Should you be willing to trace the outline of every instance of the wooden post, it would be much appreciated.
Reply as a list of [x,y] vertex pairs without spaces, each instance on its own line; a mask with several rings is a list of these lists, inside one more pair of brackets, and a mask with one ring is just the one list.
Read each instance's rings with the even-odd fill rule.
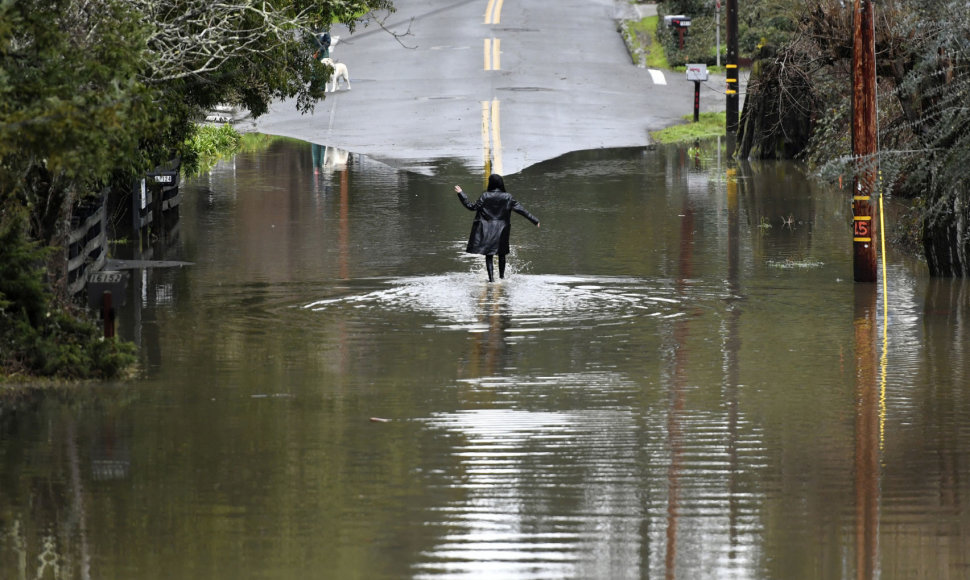
[[104,291],[102,295],[103,338],[114,338],[115,334],[114,311],[112,301],[112,295],[110,291]]
[[720,40],[720,14],[721,4],[720,0],[716,0],[715,9],[715,19],[716,41],[716,65],[719,69],[721,65],[720,48],[721,45]]
[[699,122],[700,98],[700,89],[701,81],[694,80],[694,99],[693,118],[693,122],[695,123]]
[[[727,0],[726,43],[727,47],[726,66],[726,129],[729,145],[733,143],[738,133],[739,123],[738,115],[739,109],[739,91],[738,18],[738,0]],[[733,147],[730,152],[733,157]]]
[[853,24],[854,30],[853,56],[852,143],[855,160],[855,174],[853,182],[853,215],[854,281],[859,282],[877,282],[877,265],[875,240],[876,234],[875,206],[871,198],[876,194],[877,168],[876,158],[878,146],[877,136],[875,55],[873,7],[871,0],[855,0]]

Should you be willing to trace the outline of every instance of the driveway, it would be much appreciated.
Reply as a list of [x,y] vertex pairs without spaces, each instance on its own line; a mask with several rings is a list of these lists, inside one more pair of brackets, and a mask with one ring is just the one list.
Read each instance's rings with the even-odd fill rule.
[[[615,0],[394,0],[397,11],[350,32],[343,26],[330,31],[341,38],[332,51],[335,59],[348,65],[352,88],[331,93],[309,116],[297,113],[294,102],[279,102],[263,117],[238,124],[240,130],[287,136],[366,155],[403,170],[431,173],[440,161],[456,159],[469,166],[507,175],[575,150],[649,145],[649,132],[680,122],[693,111],[693,86],[682,73],[636,68],[619,33],[618,19],[632,17],[629,3]],[[701,110],[724,110],[723,79],[712,78],[703,91]]]

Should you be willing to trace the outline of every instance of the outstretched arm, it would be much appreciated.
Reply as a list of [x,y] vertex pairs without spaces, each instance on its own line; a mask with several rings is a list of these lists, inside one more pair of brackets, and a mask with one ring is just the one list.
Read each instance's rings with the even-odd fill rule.
[[459,185],[455,185],[454,189],[463,205],[469,210],[474,211],[477,209],[475,204],[470,203],[467,197]]
[[538,227],[539,227],[540,223],[538,219],[529,212],[517,201],[513,200],[512,210],[521,215]]

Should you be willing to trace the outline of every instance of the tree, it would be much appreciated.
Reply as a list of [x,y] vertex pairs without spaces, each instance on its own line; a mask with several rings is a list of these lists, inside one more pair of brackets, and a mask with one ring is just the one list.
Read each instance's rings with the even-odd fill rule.
[[[970,162],[970,116],[966,104],[970,91],[970,17],[959,0],[890,0],[876,4],[876,38],[880,151],[878,157],[884,192],[912,198],[919,213],[911,230],[916,232],[932,276],[970,276],[970,195],[963,170]],[[848,63],[851,55],[851,3],[837,0],[815,0],[802,6],[796,33],[779,50],[756,62],[745,102],[738,154],[742,157],[797,157],[814,164],[822,176],[840,176],[849,181],[855,171],[847,136],[851,79]]]
[[[923,249],[931,275],[950,277],[970,277],[970,191],[965,170],[970,164],[970,112],[966,106],[970,96],[970,17],[963,2],[950,1],[923,8],[940,8],[933,19],[930,14],[917,14],[909,23],[909,29],[922,35],[921,49],[913,53],[907,74],[899,75],[898,92],[903,123],[919,145],[918,154],[907,151],[898,155],[899,174],[907,176],[904,183],[908,192],[914,192],[922,213],[920,219]],[[949,15],[945,21],[938,17],[943,14]]]
[[159,123],[151,92],[137,80],[138,61],[147,49],[139,34],[124,34],[125,30],[138,30],[139,16],[120,4],[75,3],[70,0],[54,0],[48,3],[18,2],[0,4],[0,58],[3,74],[0,78],[0,205],[17,204],[30,209],[30,235],[49,245],[63,229],[78,191],[97,191],[96,184],[103,182],[115,171],[134,171],[146,164],[138,153],[141,136],[152,133]]
[[[390,0],[235,0],[213,2],[200,0],[14,0],[0,3],[0,217],[8,227],[7,234],[22,236],[27,247],[36,241],[42,249],[61,246],[70,224],[71,211],[86,197],[115,182],[123,187],[160,164],[181,155],[193,127],[213,105],[224,103],[246,107],[255,117],[265,112],[272,100],[295,97],[302,112],[309,111],[324,94],[325,77],[307,42],[309,35],[339,20],[352,26],[373,10],[393,10]],[[17,261],[13,267],[43,271],[42,260]],[[11,312],[23,310],[16,297],[6,296],[2,307]],[[53,296],[44,296],[45,305],[65,304],[54,288]],[[11,226],[15,214],[27,224],[24,228]]]

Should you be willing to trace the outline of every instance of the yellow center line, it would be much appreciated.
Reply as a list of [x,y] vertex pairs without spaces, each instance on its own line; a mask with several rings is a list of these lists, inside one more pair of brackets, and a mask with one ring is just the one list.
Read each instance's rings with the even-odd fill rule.
[[482,135],[484,162],[487,172],[502,173],[502,152],[500,126],[500,112],[498,99],[490,101],[482,101]]
[[491,105],[492,148],[493,154],[492,170],[494,173],[503,174],[502,163],[502,152],[500,126],[499,101],[493,98]]
[[[492,172],[502,174],[501,146],[500,116],[499,101],[494,99],[490,101],[482,101],[482,129],[483,151],[487,175]],[[500,60],[501,48],[500,39],[487,37],[484,41],[484,70],[501,70]],[[504,0],[488,0],[485,16],[485,24],[499,24],[501,19],[501,13]]]
[[482,123],[481,127],[484,161],[487,168],[491,159],[489,130],[489,101],[482,101]]
[[486,10],[485,19],[485,24],[499,24],[500,22],[501,11],[504,0],[489,0]]
[[500,57],[500,39],[496,39],[486,38],[484,41],[484,70],[501,70]]

